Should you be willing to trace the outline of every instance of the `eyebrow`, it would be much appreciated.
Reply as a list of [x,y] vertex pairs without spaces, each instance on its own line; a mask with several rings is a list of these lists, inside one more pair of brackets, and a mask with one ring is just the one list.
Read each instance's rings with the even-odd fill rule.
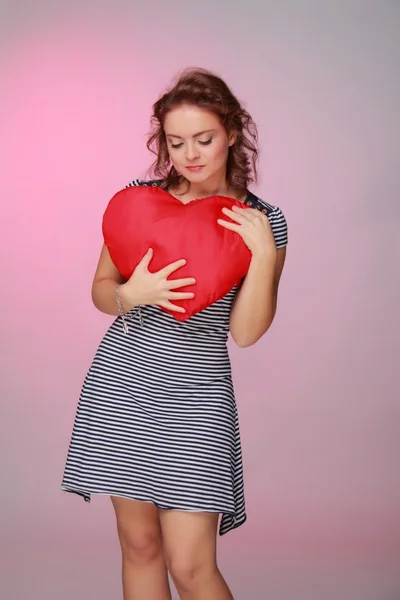
[[[209,133],[217,131],[213,129],[209,129],[211,130],[205,130],[194,135],[193,136],[194,138],[202,135],[206,133]],[[182,137],[174,134],[165,133],[167,137],[172,137],[176,138],[183,139]]]

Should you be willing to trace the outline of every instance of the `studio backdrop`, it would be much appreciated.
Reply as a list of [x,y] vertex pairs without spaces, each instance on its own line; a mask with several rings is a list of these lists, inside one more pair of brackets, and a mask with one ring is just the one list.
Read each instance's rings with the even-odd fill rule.
[[[244,350],[230,345],[242,437],[248,522],[220,540],[221,567],[238,599],[295,598],[286,589],[292,582],[277,565],[308,564],[314,576],[319,565],[342,565],[318,599],[381,600],[400,589],[395,573],[400,550],[399,405],[399,154],[399,2],[346,1],[178,2],[93,2],[3,2],[0,10],[1,92],[0,96],[1,192],[0,278],[1,338],[1,529],[2,599],[118,598],[120,593],[120,553],[110,499],[96,495],[90,504],[59,489],[80,388],[95,351],[112,318],[98,312],[91,303],[90,288],[102,242],[101,219],[110,197],[133,179],[144,176],[153,159],[145,148],[152,104],[184,67],[197,66],[213,70],[225,79],[257,123],[260,143],[260,183],[252,191],[268,202],[280,206],[288,221],[289,241],[276,318],[269,332],[256,346]],[[345,579],[345,565],[365,565],[357,589]]]

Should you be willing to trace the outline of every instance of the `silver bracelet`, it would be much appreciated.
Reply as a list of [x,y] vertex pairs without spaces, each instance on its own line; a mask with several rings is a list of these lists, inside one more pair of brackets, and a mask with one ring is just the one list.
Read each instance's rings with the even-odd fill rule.
[[129,333],[129,329],[127,324],[119,295],[119,290],[120,286],[117,286],[115,292],[115,296],[118,312],[122,320],[122,324],[123,328],[125,334]]
[[[129,333],[129,329],[126,321],[126,317],[123,310],[121,301],[119,295],[119,291],[120,285],[116,287],[115,294],[115,295],[118,312],[120,317],[121,317],[122,321],[123,330],[125,334]],[[143,322],[142,317],[141,308],[139,305],[136,309],[136,311],[139,317],[139,321],[141,326],[143,326]]]

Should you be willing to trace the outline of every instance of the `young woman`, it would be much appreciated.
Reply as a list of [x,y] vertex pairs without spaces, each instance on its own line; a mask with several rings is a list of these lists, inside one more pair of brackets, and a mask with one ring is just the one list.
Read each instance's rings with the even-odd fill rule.
[[[102,312],[117,316],[102,341],[83,385],[61,489],[81,495],[89,502],[92,494],[109,494],[114,507],[123,560],[122,579],[125,600],[170,600],[168,570],[183,600],[227,600],[233,598],[216,564],[216,537],[241,525],[246,520],[240,438],[227,344],[228,331],[239,347],[254,345],[269,329],[276,311],[279,280],[284,266],[287,237],[286,221],[280,209],[264,202],[248,191],[249,184],[256,180],[257,134],[253,121],[221,78],[204,70],[186,70],[174,86],[155,103],[148,146],[157,156],[152,173],[158,178],[147,181],[135,180],[128,185],[158,185],[183,203],[215,195],[228,196],[247,204],[247,208],[224,209],[217,224],[241,235],[251,254],[250,270],[240,286],[235,286],[226,296],[186,321],[179,321],[159,307],[182,312],[179,300],[193,298],[197,287],[194,278],[179,278],[179,269],[185,262],[185,257],[155,273],[151,268],[153,249],[149,249],[127,282],[123,279],[113,263],[106,247],[102,248],[92,287],[93,304]],[[129,334],[124,333],[122,320],[130,318]],[[182,293],[184,285],[194,291]]]

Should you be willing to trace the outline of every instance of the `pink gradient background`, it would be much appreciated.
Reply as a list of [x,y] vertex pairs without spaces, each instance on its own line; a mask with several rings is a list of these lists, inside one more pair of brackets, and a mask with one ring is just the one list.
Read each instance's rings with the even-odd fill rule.
[[111,320],[91,306],[90,285],[101,244],[101,216],[110,197],[130,180],[144,175],[150,159],[144,145],[152,103],[179,69],[196,64],[221,73],[258,123],[261,145],[259,196],[283,209],[289,224],[290,242],[276,321],[266,337],[252,349],[231,348],[243,442],[248,523],[220,540],[221,567],[238,600],[396,600],[400,598],[399,355],[399,162],[398,141],[400,4],[393,2],[245,2],[156,2],[142,6],[128,1],[50,4],[3,3],[0,10],[1,130],[1,400],[2,487],[0,597],[9,600],[87,598],[120,598],[119,550],[110,500],[95,496],[91,505],[58,491],[81,384],[99,341]]

